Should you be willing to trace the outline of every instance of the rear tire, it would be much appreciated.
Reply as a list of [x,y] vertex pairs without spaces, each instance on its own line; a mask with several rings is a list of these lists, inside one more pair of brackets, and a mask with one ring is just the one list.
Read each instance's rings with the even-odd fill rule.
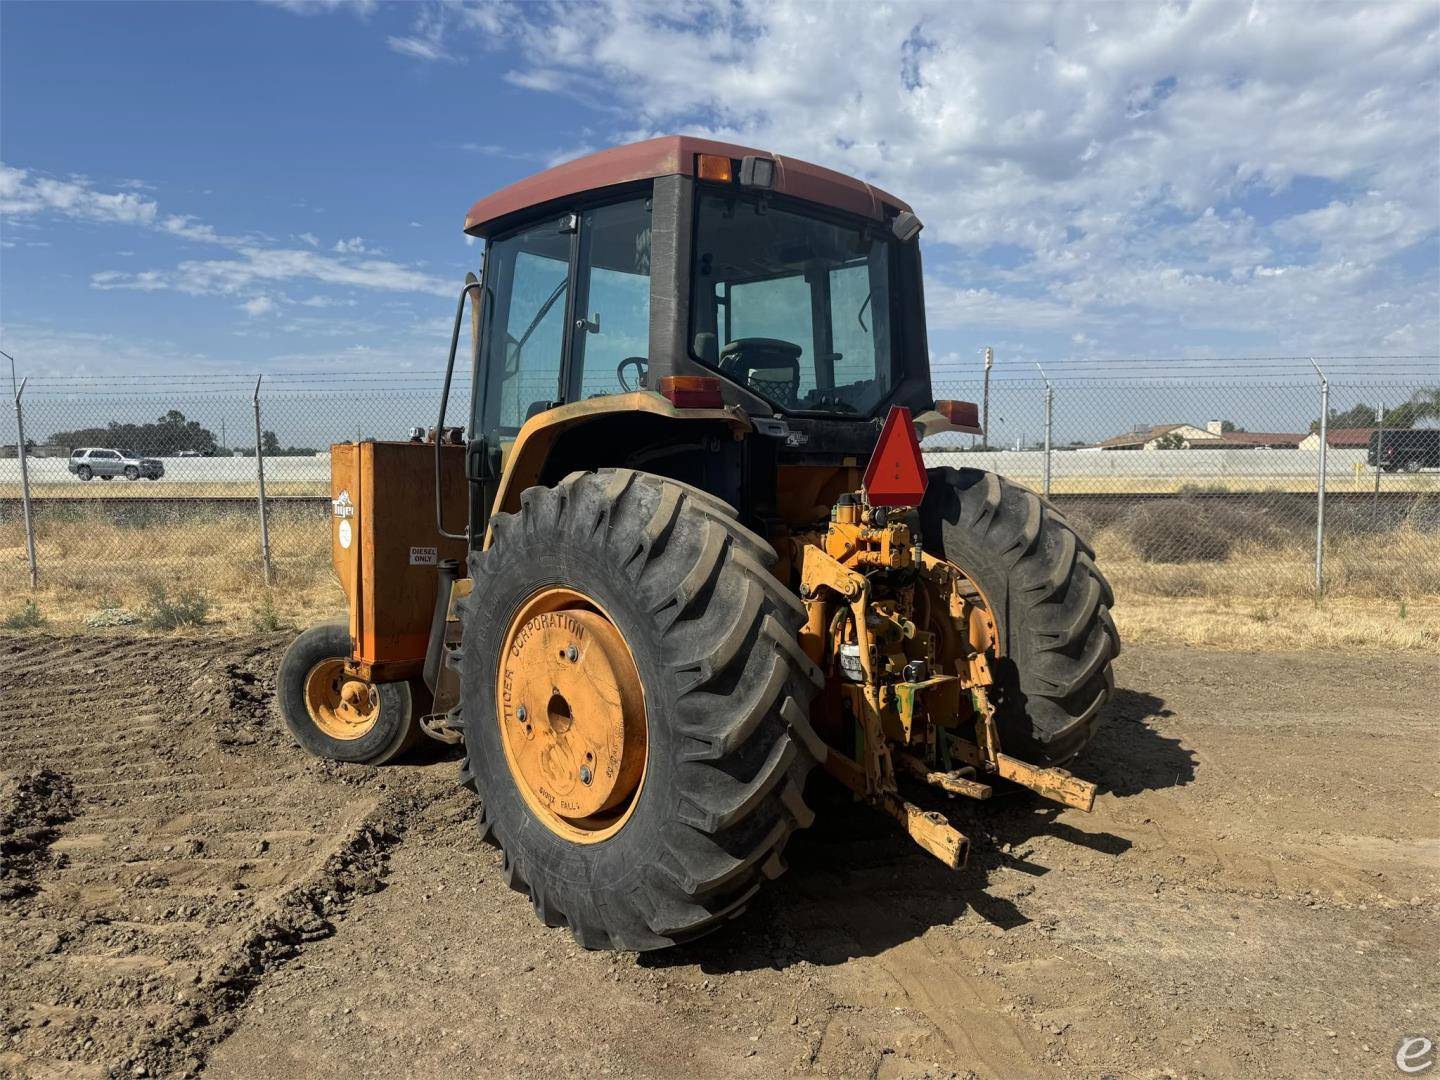
[[300,747],[316,757],[347,763],[381,765],[398,758],[422,739],[414,692],[408,682],[374,684],[371,688],[378,711],[369,727],[362,731],[357,727],[350,737],[337,737],[333,720],[327,725],[316,711],[314,675],[324,667],[330,669],[352,654],[347,622],[340,621],[316,624],[300,634],[286,651],[278,672],[276,697],[281,717]]
[[[492,517],[493,544],[469,559],[475,588],[463,603],[462,721],[466,750],[461,782],[481,796],[480,830],[503,850],[506,881],[527,896],[546,925],[567,927],[584,948],[648,950],[695,939],[740,913],[763,882],[783,871],[781,853],[791,833],[814,819],[802,796],[803,782],[823,749],[809,724],[807,709],[823,677],[797,645],[804,607],[767,570],[775,554],[767,543],[738,523],[731,508],[699,489],[625,469],[573,474],[555,487],[525,490],[518,512]],[[623,637],[643,691],[646,752],[643,778],[619,827],[587,842],[568,839],[534,809],[508,761],[496,709],[501,656],[523,646],[523,634],[509,640],[517,613],[550,588],[584,594]]]
[[77,476],[81,481],[88,482],[93,477],[93,472],[89,466],[80,466],[77,470]]
[[1114,605],[1113,591],[1094,563],[1094,552],[1053,505],[1029,489],[992,473],[973,469],[929,469],[929,485],[920,509],[924,549],[959,566],[979,587],[994,610],[1001,656],[994,666],[997,721],[1003,751],[1038,764],[1055,765],[1074,757],[1094,736],[1100,711],[1115,688],[1111,662],[1120,652],[1120,640],[1109,609]]

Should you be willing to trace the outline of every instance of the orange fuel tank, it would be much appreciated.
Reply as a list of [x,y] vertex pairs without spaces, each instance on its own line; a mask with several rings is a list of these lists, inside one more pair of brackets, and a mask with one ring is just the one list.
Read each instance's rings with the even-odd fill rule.
[[[434,444],[367,441],[332,445],[331,527],[333,564],[347,595],[353,651],[349,666],[355,675],[377,683],[417,677],[422,671],[436,595],[438,561],[448,559],[466,560],[465,541],[444,539],[438,534],[435,518]],[[459,532],[468,516],[463,446],[444,446],[445,528]]]

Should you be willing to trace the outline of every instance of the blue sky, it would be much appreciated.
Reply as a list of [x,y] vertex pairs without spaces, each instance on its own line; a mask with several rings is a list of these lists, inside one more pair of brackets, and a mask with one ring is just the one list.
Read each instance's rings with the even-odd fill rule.
[[670,131],[717,134],[858,173],[911,200],[924,218],[932,353],[942,371],[972,371],[979,348],[991,344],[1010,371],[1090,359],[1283,354],[1407,355],[1440,353],[1440,11],[1435,3],[1331,4],[804,5],[617,0],[597,6],[321,3],[248,4],[6,3],[0,10],[0,345],[32,373],[437,369],[443,362],[455,289],[479,256],[459,230],[472,200],[528,173],[590,149]]

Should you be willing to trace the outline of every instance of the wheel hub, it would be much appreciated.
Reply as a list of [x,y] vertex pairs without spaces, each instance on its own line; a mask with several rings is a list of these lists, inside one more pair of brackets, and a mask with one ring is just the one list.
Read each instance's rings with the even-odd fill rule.
[[617,627],[588,600],[571,589],[544,589],[525,604],[511,624],[500,666],[496,710],[507,759],[523,796],[552,831],[577,842],[592,842],[614,834],[632,810],[644,775],[647,741],[644,700],[635,663]]
[[306,679],[304,693],[306,707],[318,728],[332,738],[348,741],[364,737],[374,726],[380,714],[380,698],[373,685],[346,675],[343,659],[333,658],[322,661],[312,668]]

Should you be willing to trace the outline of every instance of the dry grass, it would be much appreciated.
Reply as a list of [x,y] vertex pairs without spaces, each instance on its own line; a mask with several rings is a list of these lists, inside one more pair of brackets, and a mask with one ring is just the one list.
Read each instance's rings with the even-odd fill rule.
[[[1133,522],[1122,515],[1097,527],[1084,522],[1117,595],[1116,617],[1125,639],[1251,649],[1318,649],[1435,651],[1440,645],[1440,533],[1429,520],[1378,533],[1347,535],[1341,527],[1327,548],[1327,598],[1315,601],[1309,539],[1303,534],[1251,529],[1243,516],[1227,524],[1227,555],[1217,561],[1148,562],[1135,542]],[[40,614],[52,627],[78,627],[102,608],[121,607],[140,614],[156,587],[199,590],[211,604],[207,623],[238,630],[304,626],[317,619],[344,613],[344,597],[329,561],[329,523],[323,507],[282,504],[271,509],[271,541],[276,583],[267,589],[261,581],[258,528],[249,509],[121,508],[111,521],[98,521],[91,507],[48,506],[37,520],[42,586],[29,592],[22,536],[9,522],[0,538],[0,620],[18,611],[32,595]]]
[[1430,599],[1412,604],[1382,603],[1360,599],[1331,597],[1320,603],[1196,599],[1162,600],[1153,597],[1121,597],[1115,616],[1123,641],[1130,643],[1168,643],[1265,652],[1321,650],[1374,653],[1410,652],[1433,653],[1440,649],[1440,601]]
[[1410,525],[1376,533],[1335,535],[1327,542],[1325,557],[1326,596],[1317,600],[1314,588],[1313,546],[1309,538],[1260,527],[1248,530],[1243,516],[1234,520],[1235,531],[1206,538],[1213,543],[1198,549],[1202,554],[1226,549],[1221,557],[1182,562],[1157,562],[1153,543],[1138,542],[1129,518],[1097,530],[1092,540],[1117,596],[1116,618],[1124,639],[1264,650],[1345,648],[1372,651],[1434,651],[1440,647],[1440,532]]
[[[1314,494],[1316,481],[1314,473],[1238,475],[1113,475],[1098,472],[1092,475],[1053,475],[1051,494],[1178,494],[1199,489],[1211,494]],[[38,485],[32,481],[32,497],[38,500],[144,499],[149,498],[229,498],[254,497],[257,490],[253,481],[200,481],[174,480],[167,477],[156,482],[96,481]],[[1440,494],[1440,473],[1383,474],[1380,487],[1382,493],[1411,492]],[[267,473],[266,488],[268,496],[329,496],[328,480],[289,480],[274,478]],[[1327,490],[1334,493],[1371,493],[1375,486],[1374,472],[1327,476]],[[1043,482],[1041,473],[1007,472],[1006,476],[1039,492]],[[21,498],[18,482],[0,483],[0,498]]]
[[[1235,493],[1315,494],[1316,476],[1311,473],[1291,475],[1222,476],[1197,475],[1115,476],[1106,475],[1052,476],[1051,494],[1174,494],[1198,488],[1214,494]],[[1432,474],[1385,474],[1381,480],[1380,492],[1440,492],[1440,476]],[[1327,476],[1327,491],[1334,493],[1368,493],[1374,490],[1374,473]],[[1042,475],[1026,476],[1006,473],[1008,477],[1039,491],[1043,482]]]
[[344,596],[330,563],[328,520],[321,508],[273,506],[269,517],[274,584],[268,588],[263,584],[259,531],[251,511],[230,512],[209,508],[199,514],[163,508],[99,522],[85,509],[74,507],[49,508],[37,518],[37,545],[41,574],[40,588],[30,595],[23,539],[6,534],[0,545],[0,597],[33,595],[41,612],[54,624],[82,625],[84,619],[105,608],[122,608],[139,615],[157,588],[199,590],[211,604],[207,622],[240,630],[261,621],[301,627],[320,617],[344,613]]
[[[157,482],[98,481],[57,484],[31,484],[31,496],[36,501],[67,501],[194,498],[199,499],[232,498],[255,498],[258,491],[254,482],[175,481],[163,478]],[[276,480],[266,476],[267,497],[281,498],[289,496],[330,496],[329,481],[297,480]],[[0,483],[0,498],[17,499],[23,497],[19,483]]]

